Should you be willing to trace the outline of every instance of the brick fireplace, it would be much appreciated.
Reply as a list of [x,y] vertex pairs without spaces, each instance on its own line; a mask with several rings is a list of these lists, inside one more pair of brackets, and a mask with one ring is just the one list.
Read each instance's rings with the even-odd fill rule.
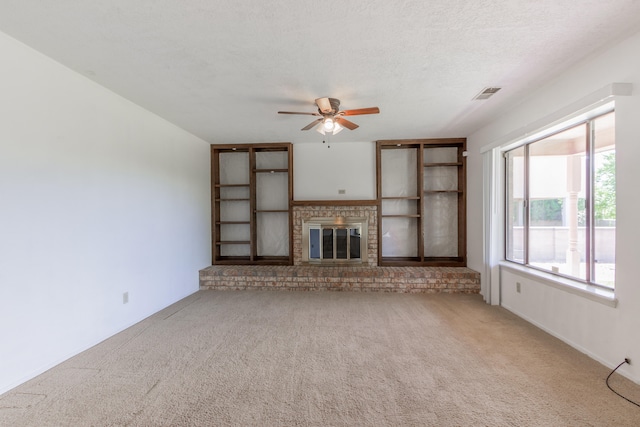
[[303,221],[315,218],[366,218],[367,222],[367,245],[366,254],[363,253],[361,266],[377,267],[378,246],[377,205],[355,205],[337,202],[318,202],[300,202],[293,207],[293,258],[295,266],[304,265],[302,252],[309,249],[303,243]]

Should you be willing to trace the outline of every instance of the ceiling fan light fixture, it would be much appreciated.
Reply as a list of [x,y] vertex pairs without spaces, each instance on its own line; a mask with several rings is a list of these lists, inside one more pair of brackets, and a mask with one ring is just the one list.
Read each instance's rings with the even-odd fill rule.
[[322,135],[331,134],[335,135],[344,129],[338,122],[331,118],[325,118],[320,125],[316,127],[316,131],[322,134]]

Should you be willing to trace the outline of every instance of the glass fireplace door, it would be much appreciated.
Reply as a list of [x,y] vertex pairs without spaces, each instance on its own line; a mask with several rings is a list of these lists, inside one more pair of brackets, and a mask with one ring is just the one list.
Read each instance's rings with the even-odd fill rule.
[[309,225],[308,233],[308,255],[309,261],[321,262],[323,261],[361,261],[361,228],[358,226],[328,226],[327,225]]

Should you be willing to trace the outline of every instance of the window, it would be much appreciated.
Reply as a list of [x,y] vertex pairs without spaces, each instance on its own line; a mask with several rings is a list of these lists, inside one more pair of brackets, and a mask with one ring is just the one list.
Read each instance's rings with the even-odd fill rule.
[[506,231],[505,258],[510,261],[526,265],[555,274],[610,288],[615,286],[615,221],[616,217],[615,170],[615,112],[609,112],[516,148],[505,152],[506,177],[505,182]]

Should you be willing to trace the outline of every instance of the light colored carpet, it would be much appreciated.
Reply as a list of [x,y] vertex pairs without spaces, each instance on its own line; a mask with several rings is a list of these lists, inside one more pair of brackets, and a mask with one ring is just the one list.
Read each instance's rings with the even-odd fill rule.
[[[0,426],[223,426],[227,425],[292,426],[640,426],[640,410],[607,390],[604,380],[610,370],[503,309],[485,305],[477,295],[460,295],[306,292],[200,291],[0,397]],[[632,398],[640,399],[640,387],[616,374],[611,383]]]

